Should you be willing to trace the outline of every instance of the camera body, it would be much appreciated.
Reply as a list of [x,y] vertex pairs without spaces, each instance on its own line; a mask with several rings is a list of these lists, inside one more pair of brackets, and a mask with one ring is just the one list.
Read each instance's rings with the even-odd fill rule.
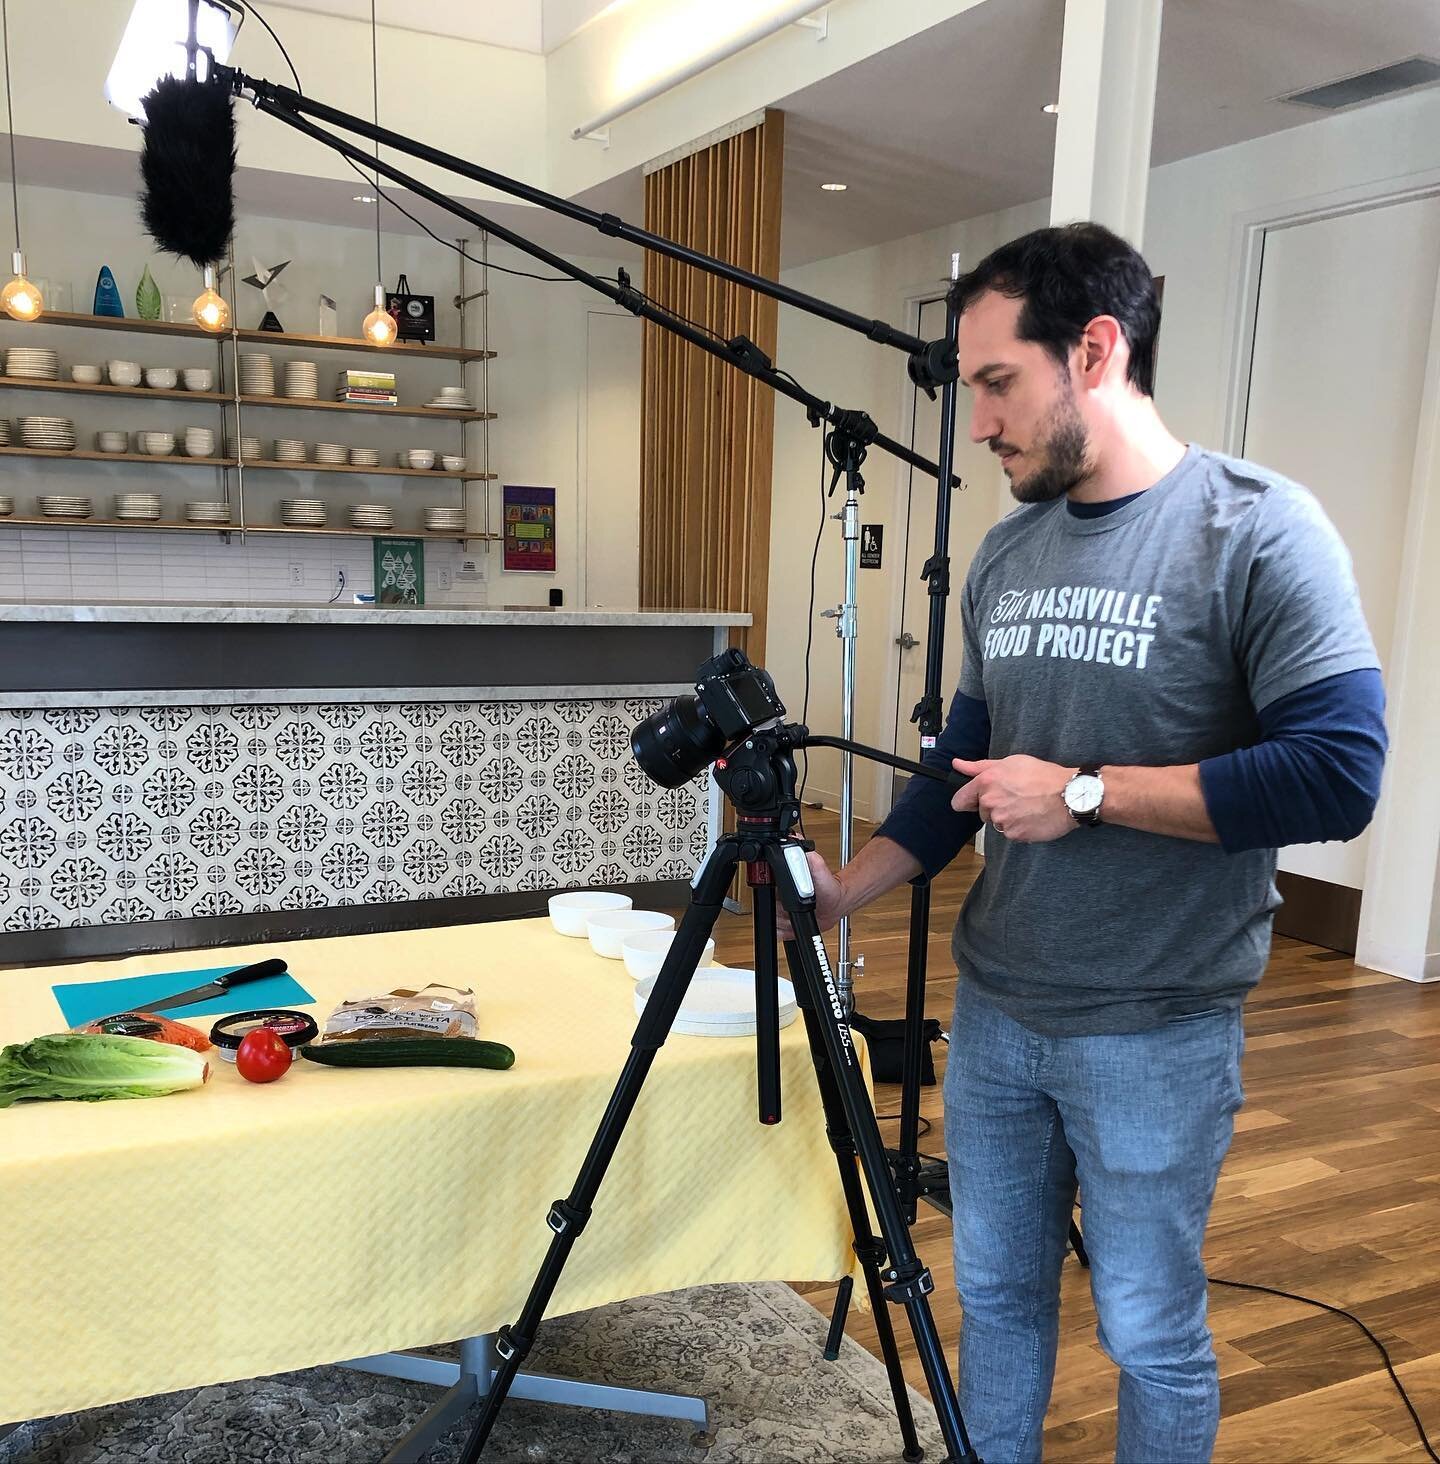
[[639,723],[632,732],[632,752],[643,771],[655,782],[666,788],[677,788],[711,764],[730,746],[758,728],[783,718],[786,710],[768,673],[750,663],[744,652],[732,647],[700,666],[693,695],[680,696]]

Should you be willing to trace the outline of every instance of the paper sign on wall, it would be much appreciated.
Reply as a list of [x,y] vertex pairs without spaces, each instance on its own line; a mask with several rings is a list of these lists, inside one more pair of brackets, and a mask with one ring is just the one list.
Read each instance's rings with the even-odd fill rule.
[[556,568],[555,512],[556,492],[555,488],[506,485],[503,492],[504,530],[504,568],[508,571],[553,572]]

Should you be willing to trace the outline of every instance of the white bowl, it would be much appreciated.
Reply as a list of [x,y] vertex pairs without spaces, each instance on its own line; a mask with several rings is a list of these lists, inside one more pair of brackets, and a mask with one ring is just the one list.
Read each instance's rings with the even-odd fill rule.
[[143,454],[155,456],[166,456],[173,453],[175,446],[175,438],[173,434],[157,432],[145,432],[140,434],[140,447]]
[[76,365],[71,368],[72,381],[82,384],[97,384],[101,382],[102,374],[101,367],[94,365]]
[[144,376],[147,387],[163,390],[171,390],[176,387],[178,380],[178,372],[172,368],[146,368]]
[[444,455],[441,460],[444,470],[448,472],[457,472],[463,470],[466,464],[466,460],[463,456],[453,455]]
[[601,891],[568,891],[549,897],[548,907],[553,927],[564,936],[581,937],[587,935],[586,922],[591,914],[601,910],[629,910],[633,902],[630,896]]
[[96,442],[97,450],[106,453],[126,453],[129,449],[129,439],[127,433],[118,431],[103,431],[96,434]]
[[138,363],[116,360],[107,362],[107,373],[109,381],[113,385],[128,387],[135,387],[140,384],[142,377],[142,368]]
[[409,466],[416,469],[428,469],[433,468],[436,456],[435,452],[428,450],[409,450],[406,455]]
[[674,930],[675,917],[656,911],[630,909],[602,910],[589,916],[586,923],[590,944],[597,954],[614,959],[621,959],[623,941],[628,936],[643,930]]
[[[642,930],[625,936],[622,942],[622,956],[627,972],[637,981],[658,975],[664,960],[677,934],[676,930]],[[704,968],[710,965],[714,956],[715,944],[714,939],[707,939],[698,966]]]
[[213,390],[214,382],[214,370],[203,368],[187,368],[182,371],[181,375],[186,390],[198,392],[209,392]]

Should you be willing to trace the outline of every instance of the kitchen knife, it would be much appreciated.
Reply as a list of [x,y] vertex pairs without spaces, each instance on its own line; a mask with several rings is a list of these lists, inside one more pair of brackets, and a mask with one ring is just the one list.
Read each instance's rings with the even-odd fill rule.
[[146,1003],[139,1009],[151,1013],[158,1013],[225,996],[235,987],[248,982],[285,973],[288,969],[287,961],[277,958],[271,958],[227,973],[210,982],[156,1002]]

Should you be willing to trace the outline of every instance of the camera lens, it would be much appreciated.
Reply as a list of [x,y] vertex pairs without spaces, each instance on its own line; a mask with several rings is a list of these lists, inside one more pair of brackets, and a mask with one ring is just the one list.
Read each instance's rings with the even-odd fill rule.
[[682,695],[653,713],[634,728],[631,741],[632,752],[641,769],[655,782],[665,788],[678,788],[712,763],[725,749],[724,735],[707,717],[697,695]]

